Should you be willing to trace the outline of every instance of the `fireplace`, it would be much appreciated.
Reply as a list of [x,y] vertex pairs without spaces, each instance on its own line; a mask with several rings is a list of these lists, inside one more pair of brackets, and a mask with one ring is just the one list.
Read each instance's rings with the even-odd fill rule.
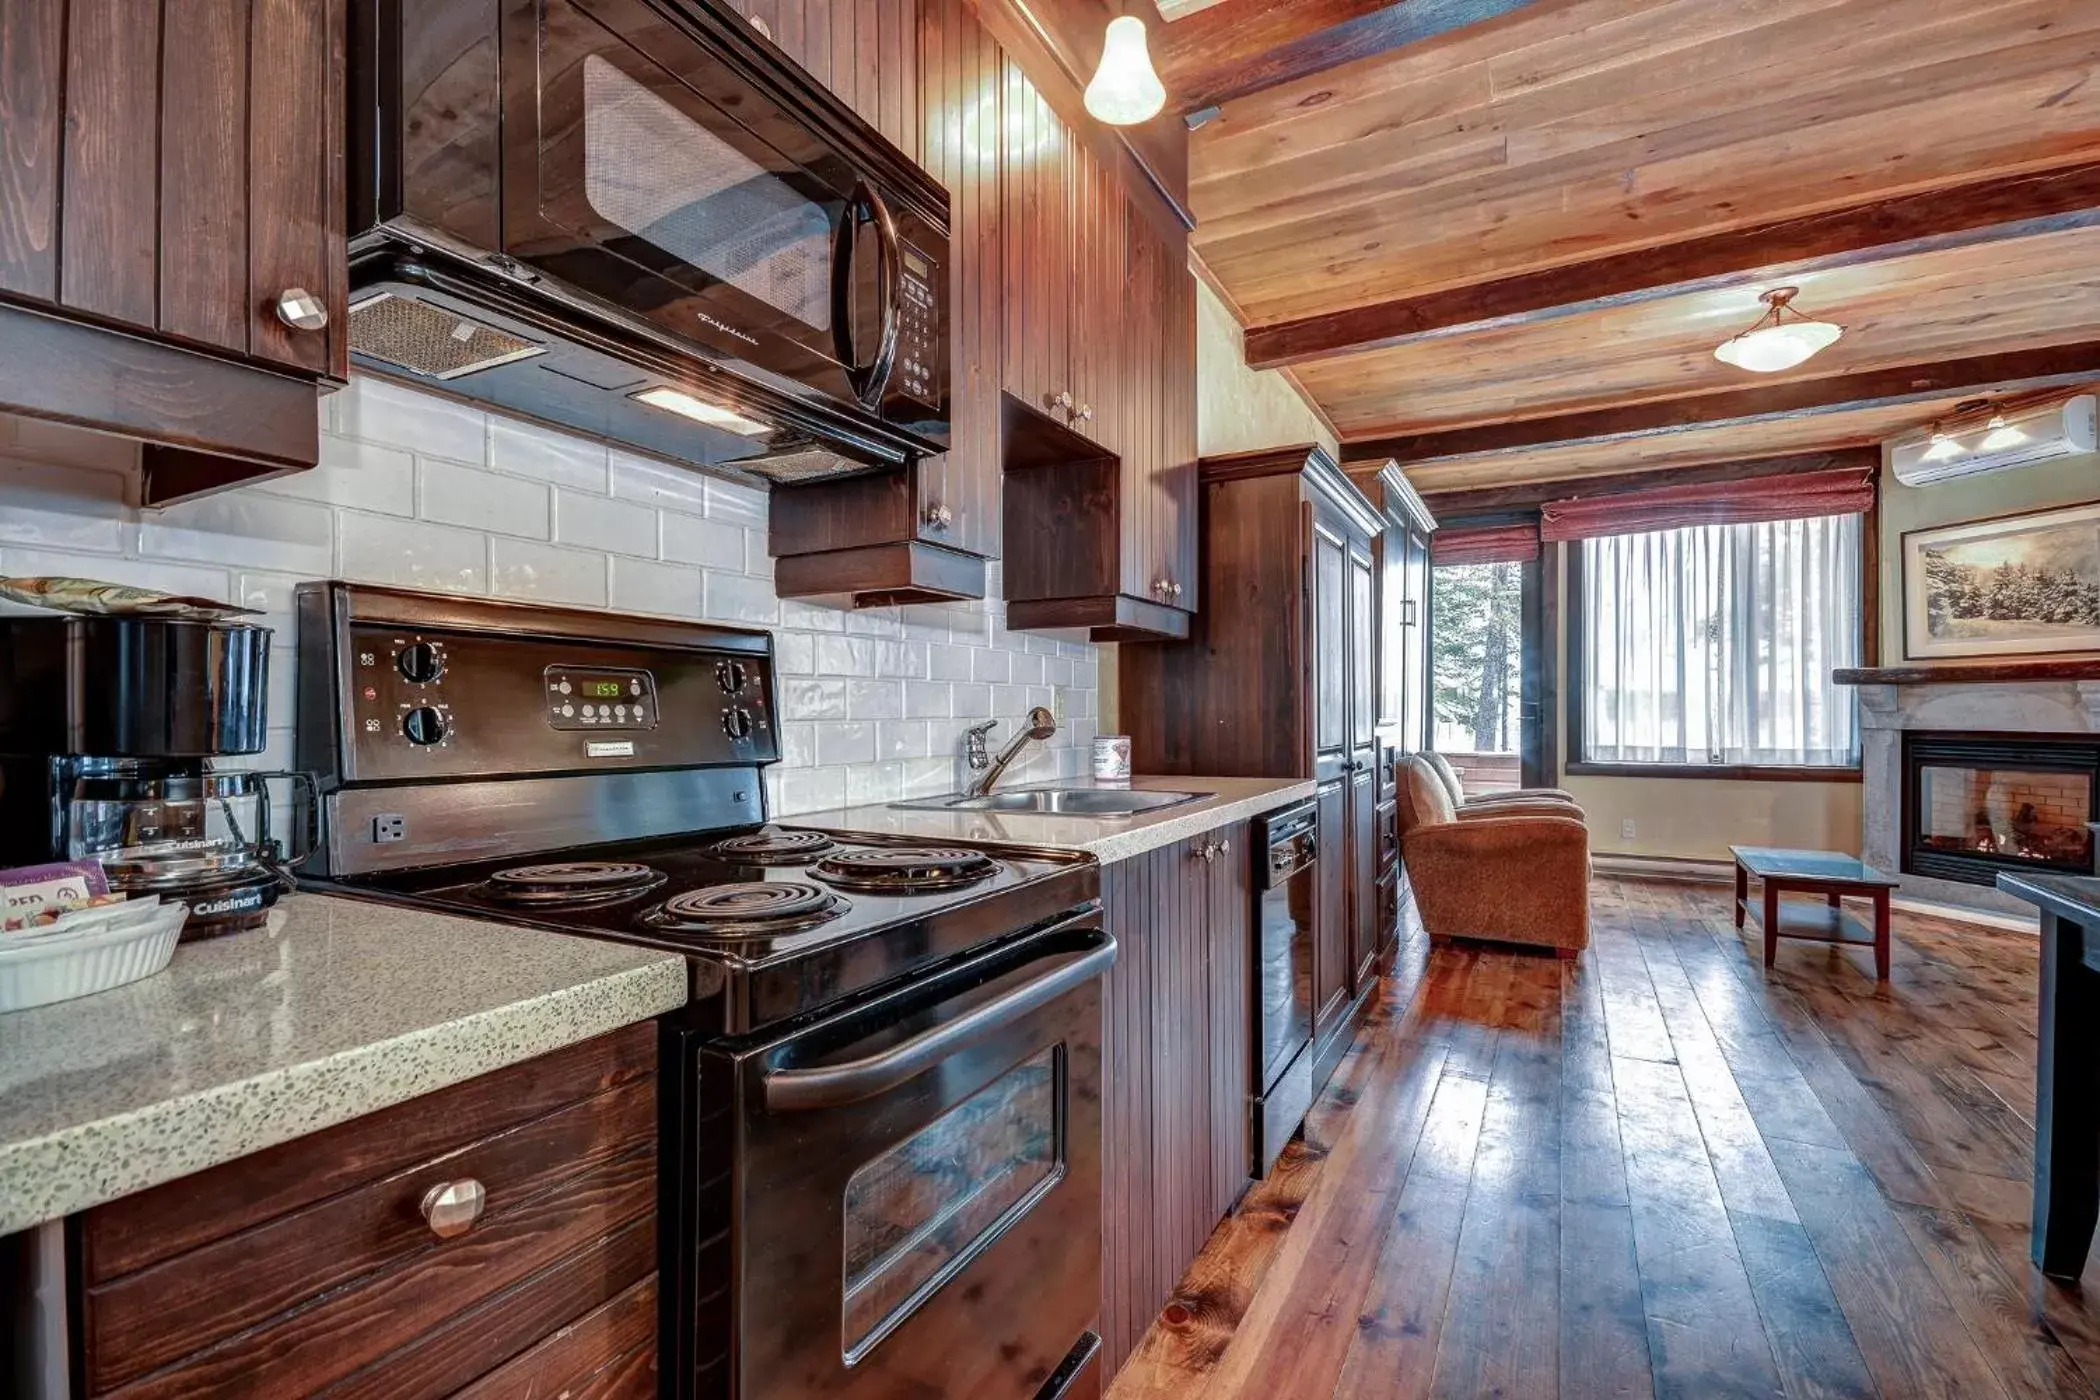
[[1904,764],[1903,872],[1988,886],[2000,870],[2050,870],[2089,874],[2094,871],[2092,822],[2100,818],[2100,741],[2084,736],[1996,735],[1986,738],[1906,730],[1903,736]]

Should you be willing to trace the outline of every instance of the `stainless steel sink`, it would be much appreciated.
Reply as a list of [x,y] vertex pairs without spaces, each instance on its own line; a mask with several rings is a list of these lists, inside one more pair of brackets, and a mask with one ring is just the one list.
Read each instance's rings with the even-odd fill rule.
[[1009,789],[977,797],[960,794],[889,804],[893,809],[1032,814],[1112,819],[1156,811],[1207,799],[1211,793],[1086,787],[1056,788]]

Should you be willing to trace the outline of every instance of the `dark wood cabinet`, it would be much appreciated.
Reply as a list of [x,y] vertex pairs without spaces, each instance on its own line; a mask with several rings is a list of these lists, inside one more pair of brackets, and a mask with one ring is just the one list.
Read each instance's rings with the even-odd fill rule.
[[1345,1044],[1352,1010],[1365,1004],[1376,956],[1386,943],[1376,884],[1387,844],[1380,832],[1378,679],[1381,639],[1376,549],[1386,518],[1319,448],[1306,446],[1204,459],[1199,468],[1205,587],[1212,604],[1195,618],[1187,641],[1126,645],[1119,657],[1121,721],[1133,737],[1133,764],[1142,771],[1175,774],[1312,778],[1318,787],[1320,859],[1316,887],[1314,983],[1320,1069],[1330,1069]]
[[115,431],[181,454],[146,456],[146,500],[151,505],[318,461],[316,390],[347,378],[347,271],[344,232],[344,0],[10,0],[0,8],[0,364],[0,409]]
[[370,1397],[375,1400],[565,1392],[640,1398],[656,1394],[657,1036],[645,1022],[87,1211],[72,1219],[76,1395],[161,1400],[222,1395]]
[[1103,1277],[1104,1377],[1120,1367],[1247,1181],[1251,1058],[1251,859],[1242,828],[1223,829],[1109,866],[1103,872],[1104,917],[1121,950],[1106,984],[1106,1070]]

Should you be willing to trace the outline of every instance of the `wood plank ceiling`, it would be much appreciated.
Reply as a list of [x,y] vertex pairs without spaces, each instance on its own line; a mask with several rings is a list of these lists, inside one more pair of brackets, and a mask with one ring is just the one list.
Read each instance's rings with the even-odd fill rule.
[[[1425,490],[1648,469],[1847,445],[1911,428],[1991,385],[1962,379],[2012,353],[2077,345],[2052,361],[2050,383],[2100,372],[2100,3],[2071,0],[1538,0],[1478,6],[1495,18],[1231,97],[1192,138],[1190,195],[1197,252],[1248,324],[1250,359],[1292,367],[1358,455],[1398,448]],[[1800,286],[1799,307],[1847,328],[1840,344],[1792,372],[1753,376],[1714,361],[1712,347],[1758,317],[1757,293],[1782,283]],[[1813,418],[1701,423],[1701,405],[1812,381]],[[1231,0],[1169,23],[1160,44],[1168,84],[1194,60],[1174,41],[1236,8]],[[1920,381],[1915,403],[1893,403],[1886,371],[1963,362]],[[1634,429],[1598,440],[1601,414],[1678,400],[1683,411],[1633,413]],[[1541,427],[1484,450],[1459,430],[1516,421]]]

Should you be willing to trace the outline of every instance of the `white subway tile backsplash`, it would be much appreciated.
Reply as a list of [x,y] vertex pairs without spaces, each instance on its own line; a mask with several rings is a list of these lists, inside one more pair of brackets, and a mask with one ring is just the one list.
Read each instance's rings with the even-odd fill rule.
[[333,397],[336,426],[341,436],[410,449],[422,456],[433,456],[475,465],[486,463],[489,415],[468,405],[411,390],[382,380],[360,376]]
[[954,791],[968,782],[959,757],[966,727],[996,716],[995,745],[1014,734],[1028,705],[1058,698],[1068,719],[1049,745],[1031,751],[1010,782],[1081,773],[1098,711],[1093,647],[1007,633],[992,565],[992,600],[846,611],[775,597],[764,493],[360,375],[323,405],[322,467],[157,512],[138,509],[138,447],[69,428],[0,417],[0,572],[76,574],[244,603],[275,631],[270,749],[254,767],[290,762],[295,589],[306,578],[340,577],[398,586],[498,595],[767,628],[775,633],[783,762],[766,774],[767,797],[777,815]]
[[615,496],[657,509],[686,512],[697,515],[706,513],[706,478],[686,469],[614,449],[610,454],[612,492]]
[[229,491],[141,514],[139,549],[141,556],[208,562],[232,560],[279,572],[327,575],[334,564],[334,516],[326,506],[259,493]]
[[488,464],[501,472],[531,477],[550,484],[602,496],[610,491],[610,453],[605,445],[547,431],[532,425],[497,417],[490,420]]
[[852,721],[847,722],[827,721],[816,724],[816,757],[819,765],[856,764],[872,763],[875,758],[875,729],[873,723]]
[[498,537],[490,539],[490,589],[496,595],[580,606],[605,607],[607,598],[607,558],[601,553]]
[[554,539],[559,543],[613,554],[652,559],[659,557],[658,514],[643,506],[559,487],[554,494]]
[[444,462],[418,459],[418,514],[426,520],[500,534],[545,540],[551,536],[551,500],[548,486]]
[[608,560],[610,575],[610,607],[621,611],[657,614],[694,619],[702,617],[704,601],[704,576],[697,568],[664,564],[626,557],[614,557]]
[[768,523],[768,496],[757,489],[712,479],[705,479],[706,513],[710,518],[742,527],[764,531]]
[[706,612],[710,618],[722,622],[750,626],[770,628],[778,623],[779,605],[769,581],[709,570],[706,577]]
[[475,531],[347,511],[337,513],[337,571],[344,579],[445,591],[479,593],[487,590],[487,537]]
[[666,560],[703,565],[713,569],[742,574],[745,566],[744,530],[737,526],[674,513],[663,513],[661,517],[661,557]]
[[904,702],[903,683],[895,680],[855,680],[847,682],[847,703],[849,716],[855,719],[893,719],[902,718]]
[[16,461],[0,462],[0,543],[113,552],[124,549],[127,531],[127,477],[115,473]]
[[415,513],[415,467],[413,454],[405,449],[325,435],[321,444],[321,466],[311,471],[294,473],[260,483],[253,489],[266,494],[290,496],[330,505],[410,517]]

